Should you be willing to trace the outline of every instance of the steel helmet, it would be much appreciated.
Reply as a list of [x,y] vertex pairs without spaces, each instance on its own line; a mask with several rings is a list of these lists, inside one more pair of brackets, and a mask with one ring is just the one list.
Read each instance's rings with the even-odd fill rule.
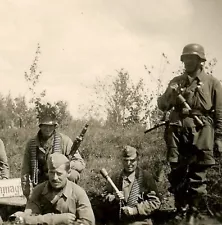
[[51,104],[51,103],[44,104],[40,103],[39,102],[36,106],[37,112],[37,117],[39,121],[39,126],[42,125],[58,125],[58,120],[57,116],[58,114],[57,110],[58,111],[56,106]]
[[194,44],[189,44],[184,47],[183,50],[181,57],[180,58],[182,62],[183,60],[183,56],[186,55],[196,55],[200,57],[201,60],[202,58],[202,61],[206,61],[205,53],[204,49],[201,45],[197,44],[192,43]]
[[55,117],[51,116],[42,116],[44,117],[40,117],[39,120],[39,126],[42,125],[56,125],[57,127],[58,123]]

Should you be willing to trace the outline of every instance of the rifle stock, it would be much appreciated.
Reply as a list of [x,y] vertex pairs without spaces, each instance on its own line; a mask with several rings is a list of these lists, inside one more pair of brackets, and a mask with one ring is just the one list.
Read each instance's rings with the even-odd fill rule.
[[86,132],[87,132],[88,126],[90,125],[86,124],[85,125],[82,130],[79,136],[77,136],[73,143],[70,153],[68,157],[70,160],[79,148],[81,144],[81,142],[82,142]]

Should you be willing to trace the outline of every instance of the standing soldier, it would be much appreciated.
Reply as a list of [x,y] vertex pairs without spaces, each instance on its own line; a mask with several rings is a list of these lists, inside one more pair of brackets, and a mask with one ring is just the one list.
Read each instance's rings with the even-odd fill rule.
[[9,167],[6,153],[4,144],[2,140],[0,138],[0,179],[8,179],[9,177]]
[[[23,160],[21,175],[21,179],[22,187],[24,195],[28,198],[32,189],[32,186],[36,186],[37,184],[47,180],[48,176],[47,159],[50,154],[57,152],[59,152],[65,155],[69,158],[69,154],[73,143],[71,139],[67,136],[57,131],[58,121],[57,123],[55,108],[51,107],[44,107],[38,116],[39,118],[39,130],[36,136],[30,139],[27,143]],[[81,171],[85,168],[85,162],[77,150],[76,152],[71,158],[71,172],[69,176],[69,180],[76,182],[79,180]]]
[[158,98],[158,107],[163,111],[171,110],[169,121],[169,126],[167,126],[165,136],[168,150],[167,157],[171,167],[171,171],[169,178],[171,186],[170,190],[174,193],[176,206],[179,214],[186,215],[186,220],[188,224],[195,225],[200,202],[207,195],[206,184],[206,173],[208,168],[215,163],[213,155],[213,150],[218,153],[222,152],[222,88],[220,83],[215,77],[206,74],[203,67],[206,60],[203,46],[196,44],[189,44],[184,47],[180,60],[184,63],[185,71],[182,75],[176,77],[171,80],[164,94]]

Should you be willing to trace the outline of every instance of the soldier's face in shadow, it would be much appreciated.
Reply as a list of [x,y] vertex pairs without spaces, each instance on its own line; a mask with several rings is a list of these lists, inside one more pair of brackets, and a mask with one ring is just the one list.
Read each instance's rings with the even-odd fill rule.
[[138,158],[136,157],[134,158],[123,158],[123,163],[124,171],[128,174],[132,173],[136,170],[138,163]]
[[40,129],[43,137],[47,139],[48,138],[52,136],[56,128],[56,125],[50,125],[42,124],[41,126],[40,124]]
[[193,55],[191,54],[189,55],[184,55],[182,59],[183,61],[186,72],[190,75],[199,69],[201,61],[199,57],[197,55]]
[[49,180],[49,181],[51,185],[54,189],[61,189],[66,185],[67,179],[69,175],[69,170],[67,170],[67,168],[65,164],[63,164],[57,168],[49,168],[48,172]]

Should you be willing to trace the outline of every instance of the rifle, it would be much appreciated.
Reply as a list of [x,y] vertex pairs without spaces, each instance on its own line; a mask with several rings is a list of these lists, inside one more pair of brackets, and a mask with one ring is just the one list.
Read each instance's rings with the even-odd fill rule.
[[89,125],[87,124],[86,123],[82,130],[79,136],[77,136],[73,143],[73,144],[71,148],[71,150],[68,157],[69,159],[70,161],[71,159],[76,152],[79,148],[81,144],[81,143],[83,140],[85,134],[87,130]]
[[[191,109],[191,108],[187,102],[186,103],[186,99],[182,96],[183,95],[179,93],[177,97],[181,103],[181,105],[182,103],[189,112]],[[197,123],[202,127],[204,126],[203,122],[199,119],[197,115],[195,115],[193,116]]]
[[166,125],[168,121],[163,121],[159,123],[145,131],[144,132],[145,134],[149,132],[162,126]]
[[[169,120],[169,119],[170,118],[166,119],[168,111],[167,113],[166,111],[162,119],[160,120],[163,121],[159,123],[149,129],[143,132],[145,133],[145,134],[151,131],[160,127],[168,124]],[[183,97],[181,93],[178,93],[178,91],[174,91],[177,93],[177,97],[179,101],[185,108],[185,109],[189,111],[192,110],[188,103],[187,103],[185,98]],[[202,127],[204,126],[203,122],[201,120],[197,115],[195,115],[193,116],[197,123]]]
[[[179,88],[179,85],[178,88],[174,89],[173,88],[173,92],[177,94],[177,96],[176,96],[180,103],[181,104],[185,107],[184,108],[187,112],[188,113],[192,110],[190,106],[187,102],[185,98],[183,97],[182,92],[182,88]],[[204,125],[202,121],[201,121],[197,115],[193,115],[193,117],[200,126],[203,127]]]
[[169,121],[170,111],[165,111],[162,118],[161,118],[160,122],[152,127],[145,131],[144,132],[145,134],[149,132],[162,126],[167,125]]

